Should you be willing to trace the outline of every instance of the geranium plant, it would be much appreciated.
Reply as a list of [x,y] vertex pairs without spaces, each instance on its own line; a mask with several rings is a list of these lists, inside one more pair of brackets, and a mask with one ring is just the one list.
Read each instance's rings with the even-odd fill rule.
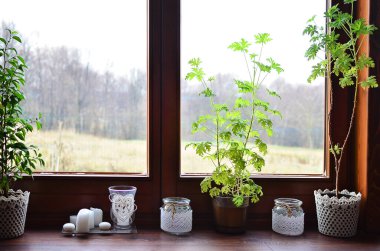
[[44,161],[36,146],[26,144],[25,140],[27,133],[33,131],[32,123],[36,124],[37,129],[42,128],[38,118],[33,120],[22,118],[23,112],[21,103],[25,98],[21,88],[25,83],[25,71],[27,67],[23,57],[19,55],[15,44],[22,42],[16,31],[6,30],[6,35],[0,38],[0,91],[1,95],[0,112],[0,195],[8,196],[9,191],[12,182],[22,178],[23,174],[31,175],[37,164],[44,165]]
[[271,41],[270,34],[264,33],[255,35],[255,43],[259,48],[258,53],[250,52],[251,43],[244,39],[233,43],[228,47],[232,50],[241,53],[246,64],[249,77],[247,80],[235,79],[234,84],[236,92],[233,106],[231,107],[225,103],[215,103],[216,94],[211,86],[215,81],[215,77],[207,77],[201,65],[201,59],[195,58],[190,60],[191,71],[187,74],[186,79],[191,80],[195,79],[201,83],[203,88],[199,95],[209,100],[211,110],[209,114],[202,115],[192,124],[192,133],[206,133],[212,137],[206,141],[189,143],[186,147],[193,147],[198,155],[212,162],[215,168],[210,176],[205,178],[201,183],[201,191],[204,193],[208,192],[211,197],[222,196],[231,196],[236,207],[242,206],[245,197],[250,197],[252,203],[256,203],[263,194],[262,188],[251,179],[250,167],[257,171],[261,171],[265,164],[264,156],[267,152],[267,145],[260,136],[265,133],[269,136],[273,135],[271,115],[281,116],[280,112],[271,108],[270,104],[258,96],[259,91],[264,88],[270,96],[280,97],[277,93],[266,88],[263,84],[268,75],[274,71],[280,74],[284,69],[270,57],[263,60],[263,50],[266,44]]
[[[326,55],[313,66],[312,72],[307,81],[312,82],[318,77],[329,77],[336,76],[339,80],[338,84],[342,88],[354,88],[353,102],[348,129],[342,142],[333,142],[331,135],[331,130],[329,130],[329,148],[334,160],[334,167],[336,174],[335,188],[336,196],[338,198],[339,184],[339,176],[341,168],[342,157],[346,149],[349,138],[352,131],[355,114],[358,95],[358,88],[373,88],[379,86],[374,76],[369,76],[364,80],[359,79],[359,72],[367,68],[372,68],[375,66],[374,61],[363,52],[361,52],[361,47],[366,35],[371,34],[376,30],[375,26],[366,23],[365,19],[355,19],[353,16],[353,7],[355,0],[344,0],[344,3],[351,5],[351,13],[345,12],[340,9],[338,4],[331,7],[324,13],[327,20],[327,33],[324,27],[319,27],[315,22],[315,16],[310,19],[303,33],[309,36],[311,44],[305,54],[308,60],[316,60],[320,54]],[[330,104],[328,114],[328,125],[331,126],[331,112],[333,108],[333,94],[331,89],[330,98]],[[346,37],[341,39],[342,34]]]

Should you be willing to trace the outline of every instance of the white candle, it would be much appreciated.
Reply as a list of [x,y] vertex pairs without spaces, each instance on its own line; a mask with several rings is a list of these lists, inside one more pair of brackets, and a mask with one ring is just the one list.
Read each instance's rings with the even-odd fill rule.
[[90,214],[88,209],[81,209],[78,214],[77,216],[76,223],[76,231],[79,233],[88,233],[90,228],[89,229]]
[[89,229],[93,229],[95,227],[94,222],[94,212],[90,210],[88,210],[89,214]]
[[70,223],[74,224],[75,225],[76,225],[77,215],[71,215],[70,218]]
[[102,210],[97,208],[92,208],[91,206],[90,210],[94,212],[94,222],[95,226],[99,226],[99,225],[103,220],[103,214]]

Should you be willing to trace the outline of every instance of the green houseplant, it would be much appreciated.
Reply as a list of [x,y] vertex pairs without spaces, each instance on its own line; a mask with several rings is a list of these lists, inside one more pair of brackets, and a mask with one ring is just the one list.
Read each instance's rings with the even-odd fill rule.
[[[353,88],[354,93],[352,101],[353,107],[352,107],[348,129],[342,142],[333,142],[331,135],[331,130],[329,130],[329,149],[334,161],[333,163],[336,177],[334,190],[314,191],[317,209],[318,219],[318,229],[323,234],[338,237],[350,237],[356,234],[359,213],[359,209],[361,198],[361,194],[344,190],[340,192],[340,186],[339,181],[342,157],[347,147],[347,143],[351,134],[356,110],[356,106],[358,94],[358,88],[376,88],[378,85],[374,76],[370,76],[363,81],[359,79],[359,72],[364,69],[374,67],[374,61],[364,53],[360,53],[360,49],[365,35],[372,34],[376,27],[366,23],[365,19],[355,19],[353,13],[353,7],[355,0],[344,0],[344,4],[347,4],[352,8],[350,13],[345,12],[340,9],[338,4],[331,7],[324,13],[327,20],[327,33],[323,27],[318,27],[314,22],[314,17],[310,19],[303,33],[309,35],[311,44],[305,55],[309,61],[317,58],[321,51],[327,56],[313,66],[313,70],[307,82],[311,82],[318,77],[335,77],[339,80],[337,84],[342,88]],[[333,105],[333,96],[331,92],[330,97],[330,109],[328,112],[328,125],[331,125],[331,113]],[[346,38],[342,39],[339,37],[343,34]]]
[[270,115],[281,116],[280,112],[271,108],[269,103],[259,97],[258,93],[261,89],[265,89],[269,95],[279,97],[277,93],[266,88],[263,83],[268,75],[275,70],[279,74],[284,70],[271,58],[262,61],[264,45],[271,41],[270,35],[265,33],[255,35],[255,44],[260,48],[257,54],[250,51],[251,43],[244,39],[231,44],[229,48],[242,54],[246,64],[249,77],[249,80],[233,80],[236,92],[233,106],[229,107],[226,103],[216,103],[215,99],[216,95],[211,86],[215,79],[214,77],[206,77],[199,58],[193,59],[189,61],[192,70],[187,74],[186,79],[191,80],[195,79],[201,83],[203,88],[199,95],[208,99],[211,111],[209,114],[202,115],[192,124],[192,133],[207,133],[211,140],[191,143],[185,147],[191,147],[195,149],[197,155],[212,162],[215,168],[210,176],[205,178],[200,184],[202,193],[208,193],[213,199],[214,214],[218,231],[226,232],[241,232],[245,231],[246,209],[250,201],[255,204],[263,193],[261,187],[250,178],[251,174],[249,167],[259,172],[265,164],[263,156],[267,153],[267,146],[260,136],[264,133],[272,137],[272,124]]
[[0,113],[0,219],[0,239],[17,237],[23,234],[26,214],[29,197],[29,192],[19,190],[15,191],[10,188],[14,181],[21,179],[23,174],[31,175],[33,170],[38,163],[42,165],[45,164],[36,146],[26,144],[25,139],[27,132],[33,131],[33,127],[31,123],[35,122],[38,129],[42,126],[37,118],[35,121],[22,118],[22,109],[20,104],[25,98],[21,88],[25,83],[25,77],[24,72],[27,67],[24,60],[18,53],[15,44],[22,42],[16,31],[6,30],[6,35],[0,38],[0,90],[1,94]]

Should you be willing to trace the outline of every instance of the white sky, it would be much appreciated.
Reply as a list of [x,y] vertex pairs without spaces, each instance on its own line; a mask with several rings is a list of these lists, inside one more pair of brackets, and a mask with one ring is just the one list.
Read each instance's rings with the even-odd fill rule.
[[147,7],[146,1],[142,0],[0,0],[1,10],[9,10],[13,9],[18,11],[1,11],[0,20],[14,23],[18,31],[34,46],[59,46],[63,45],[80,49],[83,61],[88,63],[98,70],[109,70],[119,75],[124,75],[134,68],[146,69],[147,23],[146,17]]
[[[227,48],[230,44],[243,38],[253,42],[254,34],[261,33],[270,33],[273,40],[268,45],[265,50],[265,58],[269,56],[281,64],[285,71],[280,76],[292,84],[305,84],[311,70],[311,64],[305,59],[304,54],[309,44],[308,37],[301,35],[308,19],[314,15],[322,17],[326,7],[326,0],[198,0],[182,0],[182,24],[182,47],[181,55],[182,73],[183,77],[188,70],[187,63],[190,58],[200,57],[204,63],[204,69],[208,75],[214,75],[220,72],[226,73],[231,72],[239,76],[248,77],[243,56]],[[274,75],[273,79],[267,79],[267,82],[278,77]],[[318,21],[323,25],[323,18]]]
[[[280,75],[291,83],[305,83],[310,70],[310,65],[303,56],[308,44],[308,38],[301,35],[307,20],[314,15],[322,16],[326,5],[325,0],[194,0],[182,0],[181,41],[181,63],[182,69],[181,76],[185,76],[188,70],[187,61],[194,57],[201,57],[206,71],[211,74],[215,74],[219,72],[242,75],[247,73],[242,58],[236,53],[232,52],[226,48],[232,42],[244,38],[253,41],[253,35],[259,32],[267,32],[271,34],[273,40],[268,47],[266,56],[270,56],[280,63],[286,71]],[[147,3],[143,0],[11,0],[0,0],[1,10],[17,9],[17,11],[1,11],[0,20],[14,23],[16,27],[33,46],[58,46],[63,45],[80,49],[83,61],[89,62],[95,69],[103,71],[107,69],[119,75],[123,75],[133,68],[146,69],[147,43]]]

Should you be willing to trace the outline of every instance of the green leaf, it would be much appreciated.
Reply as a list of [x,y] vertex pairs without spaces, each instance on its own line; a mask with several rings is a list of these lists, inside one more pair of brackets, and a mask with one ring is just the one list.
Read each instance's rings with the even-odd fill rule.
[[244,201],[244,197],[240,195],[237,195],[233,197],[233,203],[234,203],[236,207],[241,207],[243,205]]
[[343,88],[345,87],[354,85],[354,80],[353,82],[352,76],[348,75],[343,76],[345,77],[339,78],[339,85]]
[[252,83],[248,81],[245,81],[235,80],[235,83],[238,88],[240,93],[251,93],[254,89],[254,87]]
[[24,59],[22,58],[24,57],[18,56],[17,57],[21,62],[21,63],[25,65],[26,64]]
[[366,88],[373,88],[378,87],[378,84],[375,77],[373,76],[368,77],[365,81],[364,81],[360,83],[361,87]]
[[37,130],[41,130],[42,128],[42,123],[41,122],[37,120],[36,123]]
[[192,71],[187,74],[185,78],[187,80],[193,80],[195,77],[198,81],[202,81],[205,75],[205,73],[204,73],[202,68],[192,68]]
[[201,63],[202,62],[200,58],[194,58],[188,61],[189,65],[195,68],[199,67],[199,66]]
[[259,68],[262,72],[265,72],[270,73],[271,71],[271,67],[270,65],[266,65],[260,62],[256,61],[254,61],[254,62]]
[[205,193],[209,191],[210,188],[211,190],[211,185],[212,179],[210,177],[206,177],[201,181],[200,185],[202,194],[203,193]]
[[255,36],[255,40],[256,44],[265,44],[271,41],[272,39],[270,38],[270,34],[268,33],[260,33],[256,35]]
[[272,91],[267,88],[266,89],[267,93],[271,96],[276,97],[281,99],[280,95],[276,92],[274,91]]
[[312,71],[311,75],[310,75],[307,80],[309,84],[310,83],[315,80],[315,79],[319,77],[324,77],[325,75],[326,69],[327,63],[328,65],[328,60],[322,60],[322,61],[313,66],[312,67]]
[[234,51],[238,51],[246,53],[248,52],[248,48],[250,47],[251,43],[250,43],[246,40],[242,38],[239,42],[233,42],[232,44],[228,46],[228,48],[233,50]]
[[215,96],[214,92],[209,88],[207,86],[207,88],[198,94],[201,96],[207,97],[211,97]]
[[267,146],[261,139],[257,138],[256,137],[255,144],[258,148],[261,153],[266,154],[267,154]]
[[214,104],[213,107],[216,112],[220,112],[223,111],[227,112],[229,110],[227,105],[225,104]]
[[236,108],[240,108],[249,107],[251,104],[252,103],[248,100],[241,97],[240,97],[236,99],[235,102],[234,107]]
[[364,54],[360,55],[357,61],[357,65],[360,71],[361,70],[365,68],[365,67],[374,68],[375,66],[375,64],[373,60],[371,59],[373,58],[368,57]]
[[213,188],[209,190],[209,193],[212,198],[220,195],[220,189],[216,187],[213,187]]
[[211,142],[201,142],[196,144],[196,154],[202,157],[211,150]]
[[268,58],[267,60],[270,64],[270,67],[273,69],[279,74],[284,71],[283,68],[281,68],[280,64],[276,63],[272,58]]
[[15,40],[20,43],[22,43],[21,38],[18,36],[12,36],[13,40]]
[[312,16],[309,20],[308,18],[307,23],[311,23],[315,21],[316,15]]

